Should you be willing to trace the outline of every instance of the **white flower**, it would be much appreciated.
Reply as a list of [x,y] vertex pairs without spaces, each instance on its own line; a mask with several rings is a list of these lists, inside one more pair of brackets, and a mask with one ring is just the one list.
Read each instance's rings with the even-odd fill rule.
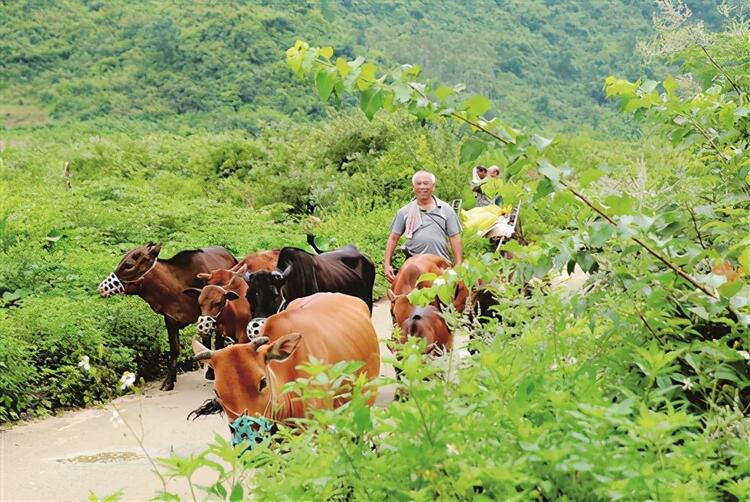
[[448,444],[446,445],[447,453],[450,455],[457,455],[460,453],[459,452],[456,446],[452,444]]
[[565,358],[565,363],[570,366],[571,365],[573,365],[577,363],[577,358],[573,356],[569,356]]
[[135,381],[135,374],[131,372],[125,371],[122,376],[120,380],[120,387],[122,391],[133,386]]
[[433,281],[433,285],[438,287],[443,285],[447,283],[446,282],[442,277],[438,277]]
[[110,418],[110,422],[116,427],[118,427],[122,425],[124,425],[124,421],[121,416],[118,412],[117,410],[113,410]]
[[690,379],[691,378],[685,378],[682,387],[683,390],[691,390],[693,387],[693,385]]
[[750,360],[750,352],[743,350],[739,350],[738,353],[739,354],[746,360]]
[[558,369],[559,367],[557,363],[555,362],[556,363],[552,363],[549,368],[552,371],[554,371]]
[[84,354],[78,364],[78,366],[82,368],[84,372],[88,372],[90,369],[90,360],[89,356],[85,355]]

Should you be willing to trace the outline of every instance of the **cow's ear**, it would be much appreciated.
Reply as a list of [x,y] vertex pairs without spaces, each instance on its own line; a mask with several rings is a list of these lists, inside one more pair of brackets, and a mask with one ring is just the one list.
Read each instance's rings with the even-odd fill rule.
[[183,293],[187,295],[197,299],[199,297],[202,290],[197,288],[188,288],[184,290],[183,289]]
[[464,310],[467,300],[468,302],[469,293],[468,289],[461,280],[457,285],[453,300],[453,304],[458,312],[462,312]]
[[233,301],[238,299],[240,297],[239,296],[235,291],[227,290],[224,294],[225,299],[229,301]]
[[282,272],[282,276],[285,282],[287,280],[291,273],[293,269],[293,265],[291,263],[287,265],[286,269]]
[[389,301],[393,302],[395,301],[397,297],[394,292],[390,289],[388,289],[387,292],[387,296],[389,300]]
[[161,248],[161,244],[159,243],[154,244],[150,243],[149,242],[148,251],[149,256],[154,257],[154,258],[158,256]]
[[298,333],[291,333],[281,337],[270,346],[265,356],[266,362],[273,360],[284,360],[291,356],[297,348],[302,338],[302,335]]
[[290,264],[281,272],[278,268],[273,271],[272,276],[277,285],[281,286],[281,285],[285,284],[291,273],[294,265]]
[[238,269],[234,270],[234,273],[239,275],[241,276],[245,274],[246,271],[247,273],[247,264],[245,263],[243,263]]
[[196,278],[202,281],[207,281],[210,279],[211,275],[212,274],[206,273],[198,273],[196,276]]

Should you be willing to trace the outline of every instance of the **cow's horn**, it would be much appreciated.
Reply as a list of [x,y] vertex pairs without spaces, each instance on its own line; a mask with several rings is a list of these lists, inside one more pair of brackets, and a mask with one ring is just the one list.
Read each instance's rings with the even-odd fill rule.
[[260,336],[255,338],[250,342],[251,347],[255,350],[256,350],[261,346],[269,342],[269,338],[265,336]]
[[193,359],[196,363],[197,362],[206,360],[211,359],[213,352],[212,350],[205,350],[195,355]]

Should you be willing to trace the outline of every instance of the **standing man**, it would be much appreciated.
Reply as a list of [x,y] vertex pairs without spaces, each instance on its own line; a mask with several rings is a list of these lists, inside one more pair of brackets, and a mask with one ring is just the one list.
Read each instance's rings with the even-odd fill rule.
[[[413,189],[416,199],[399,209],[391,225],[384,258],[384,269],[386,277],[392,283],[396,278],[391,264],[393,253],[402,234],[407,237],[406,248],[408,255],[421,254],[432,254],[441,256],[456,266],[462,262],[463,256],[460,234],[461,227],[456,213],[449,204],[433,196],[436,180],[434,174],[426,171],[419,171],[412,176]],[[453,259],[451,259],[448,243],[453,252]]]

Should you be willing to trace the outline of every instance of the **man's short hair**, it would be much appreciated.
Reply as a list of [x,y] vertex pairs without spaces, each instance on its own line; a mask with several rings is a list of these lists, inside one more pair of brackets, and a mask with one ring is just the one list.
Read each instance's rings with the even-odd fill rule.
[[416,177],[419,175],[425,174],[430,176],[432,184],[436,184],[436,178],[434,174],[428,171],[424,170],[420,170],[415,173],[412,177],[412,183],[414,186],[416,179]]

